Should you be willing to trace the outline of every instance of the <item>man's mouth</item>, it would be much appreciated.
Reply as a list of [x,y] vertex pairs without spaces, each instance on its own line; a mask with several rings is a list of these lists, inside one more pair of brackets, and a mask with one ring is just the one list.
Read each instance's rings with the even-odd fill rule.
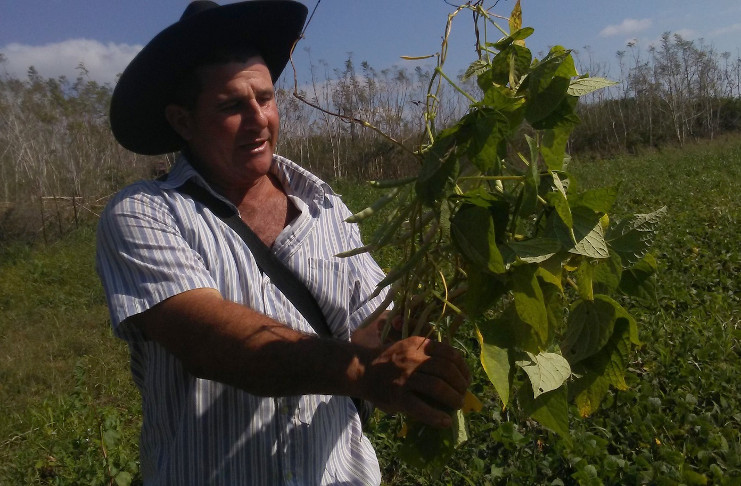
[[242,144],[242,148],[243,148],[249,151],[256,152],[260,151],[265,147],[267,146],[267,140],[260,140],[256,141]]

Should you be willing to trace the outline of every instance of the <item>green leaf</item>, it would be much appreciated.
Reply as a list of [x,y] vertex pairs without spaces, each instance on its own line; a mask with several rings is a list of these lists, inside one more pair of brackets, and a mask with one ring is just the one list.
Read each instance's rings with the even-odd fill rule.
[[130,486],[133,480],[133,476],[129,472],[125,471],[120,471],[115,476],[114,480],[117,486]]
[[690,466],[686,464],[682,464],[682,483],[691,486],[704,486],[708,484],[708,479],[706,475],[699,473],[689,469]]
[[656,273],[657,267],[657,263],[654,257],[649,253],[631,267],[623,271],[619,283],[619,289],[626,294],[637,298],[645,302],[657,302],[656,286],[652,277]]
[[585,77],[587,78],[580,78],[572,80],[567,91],[569,95],[576,96],[582,96],[597,90],[618,84],[617,82],[602,78],[597,77],[595,78]]
[[614,326],[614,331],[607,343],[600,352],[572,367],[574,374],[581,376],[571,384],[569,392],[573,396],[581,416],[586,417],[598,409],[600,403],[611,386],[621,389],[628,389],[624,377],[625,370],[628,360],[630,345],[630,325],[626,319],[619,319]]
[[547,343],[548,335],[548,318],[542,291],[536,277],[537,265],[519,265],[514,267],[511,276],[514,308],[517,316],[521,321],[531,327],[535,332],[539,339],[541,346]]
[[461,127],[457,136],[458,145],[465,148],[466,153],[469,158],[480,171],[485,172],[500,165],[500,161],[506,154],[506,143],[509,132],[509,120],[501,112],[488,108],[480,108],[466,115],[461,122]]
[[514,377],[513,355],[516,342],[510,328],[510,322],[501,318],[490,320],[476,326],[477,336],[481,348],[480,359],[483,368],[501,400],[504,408],[508,406],[511,394],[511,389]]
[[507,137],[511,137],[511,135],[521,124],[524,118],[524,112],[525,98],[522,96],[518,96],[516,92],[508,87],[492,83],[491,82],[484,92],[481,105],[489,109],[493,109],[500,113],[502,117],[507,120],[506,131]]
[[454,156],[455,148],[455,137],[460,127],[458,124],[441,132],[433,145],[423,153],[423,164],[415,186],[415,190],[420,200],[427,206],[433,206],[437,201],[445,198],[444,190],[452,185],[452,181],[457,175],[459,169],[458,158]]
[[571,306],[566,331],[561,343],[561,348],[564,355],[573,365],[599,351],[609,340],[613,332],[617,311],[618,304],[608,297],[598,294],[593,301],[579,299]]
[[599,216],[592,212],[580,211],[581,208],[576,208],[571,210],[574,224],[573,231],[576,243],[569,251],[573,253],[595,258],[609,258],[609,253],[602,226],[600,222]]
[[473,205],[466,205],[460,209],[453,218],[451,225],[451,234],[454,243],[466,260],[472,264],[482,266],[491,272],[499,274],[506,271],[503,260],[496,243],[496,231],[491,214],[488,209]]
[[666,213],[666,207],[663,207],[658,210],[648,214],[637,214],[623,220],[616,225],[610,227],[606,237],[608,245],[621,257],[622,261],[625,266],[631,266],[645,256],[653,242],[657,228],[662,218]]
[[450,200],[457,200],[462,202],[462,207],[469,204],[488,209],[494,222],[497,244],[505,240],[507,224],[509,223],[510,206],[508,202],[497,195],[491,193],[482,187],[477,187],[461,195],[452,195]]
[[104,443],[108,449],[112,449],[116,447],[121,437],[121,433],[117,430],[113,429],[107,429],[103,434],[102,438]]
[[569,429],[568,398],[566,387],[562,387],[534,398],[531,389],[523,386],[518,393],[518,400],[522,408],[524,413],[531,417],[545,427],[551,430],[561,436],[568,446],[572,447],[572,438]]
[[528,163],[528,170],[525,174],[525,178],[524,183],[519,195],[519,201],[518,214],[521,218],[525,218],[535,213],[538,207],[538,189],[540,178],[537,163],[537,147],[534,146],[534,139],[526,137],[531,146],[531,150],[532,154],[531,159]]
[[489,61],[483,58],[475,60],[471,63],[465,72],[462,79],[465,81],[472,77],[480,75],[489,69],[491,65]]
[[559,354],[542,352],[536,355],[526,352],[527,359],[516,361],[516,364],[524,370],[530,381],[532,388],[534,398],[538,398],[539,395],[549,392],[558,388],[571,376],[571,369],[569,363],[564,357]]
[[[548,319],[548,343],[553,342],[554,337],[559,330],[563,327],[564,321],[564,297],[563,292],[559,286],[547,283],[541,285]],[[542,274],[539,271],[538,276]]]
[[584,300],[591,301],[594,299],[593,284],[593,277],[594,267],[589,259],[582,259],[575,273],[576,282],[580,298]]
[[540,263],[538,270],[536,271],[536,275],[543,280],[543,281],[556,287],[563,293],[562,275],[563,273],[562,260],[562,256],[558,255],[555,255],[545,261]]
[[549,217],[549,222],[550,228],[549,233],[555,234],[564,246],[570,253],[583,255],[594,258],[609,258],[609,251],[600,220],[600,215],[586,208],[580,207],[572,207],[571,212],[573,220],[573,231],[569,231],[569,228],[558,218]]
[[564,160],[566,157],[566,148],[572,129],[568,124],[564,126],[557,126],[551,129],[544,130],[541,145],[541,153],[548,169],[552,171],[557,170],[562,170],[564,167]]
[[[511,75],[517,80],[528,72],[532,59],[532,54],[526,47],[515,44],[512,44],[503,49],[492,58],[490,69],[486,72],[479,75],[478,84],[485,94],[492,84],[503,86],[509,85]],[[516,86],[508,86],[514,89]],[[491,43],[486,45],[491,47]]]
[[545,198],[548,203],[555,208],[556,211],[562,222],[569,228],[573,228],[573,220],[571,210],[571,208],[567,199],[566,191],[556,172],[552,172],[553,183],[557,190],[546,194]]
[[616,186],[612,186],[589,190],[576,195],[572,195],[569,199],[571,203],[572,207],[584,207],[596,212],[605,213],[610,212],[619,192],[619,184]]
[[528,263],[540,263],[550,258],[558,252],[561,248],[561,244],[557,239],[551,238],[543,237],[520,241],[514,241],[507,243],[508,247],[513,250],[517,257],[522,261]]
[[557,129],[561,129],[569,133],[580,123],[580,119],[576,113],[576,109],[578,102],[578,98],[566,95],[556,107],[552,109],[550,113],[539,120],[531,122],[532,127],[537,130]]
[[528,100],[525,115],[526,119],[532,124],[544,119],[559,107],[567,93],[572,77],[577,74],[570,52],[559,46],[555,46],[544,60],[532,69],[527,78]]
[[508,47],[513,44],[517,40],[523,40],[533,34],[534,30],[532,27],[526,27],[518,30],[506,37],[501,39],[495,43],[491,44],[491,46],[500,51]]
[[506,292],[507,288],[501,278],[488,272],[481,271],[476,267],[472,267],[468,269],[468,289],[464,296],[463,304],[467,317],[470,319],[476,318],[495,305]]
[[619,255],[613,252],[608,259],[600,260],[593,270],[593,283],[596,291],[602,293],[607,293],[615,291],[620,283],[623,269]]
[[399,458],[411,466],[429,471],[434,476],[438,476],[446,466],[455,449],[457,434],[454,428],[436,428],[408,419],[407,426],[407,434],[398,449]]

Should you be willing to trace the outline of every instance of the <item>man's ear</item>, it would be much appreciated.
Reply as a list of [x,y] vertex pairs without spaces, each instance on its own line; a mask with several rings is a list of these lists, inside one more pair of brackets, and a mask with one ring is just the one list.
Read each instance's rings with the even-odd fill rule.
[[177,104],[168,104],[165,109],[165,116],[171,126],[185,142],[189,141],[192,135],[191,115],[189,110]]

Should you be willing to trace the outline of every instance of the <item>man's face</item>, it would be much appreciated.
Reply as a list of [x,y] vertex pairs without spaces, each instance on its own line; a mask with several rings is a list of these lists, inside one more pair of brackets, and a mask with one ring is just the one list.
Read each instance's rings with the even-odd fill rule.
[[210,182],[225,189],[248,186],[256,182],[268,172],[277,142],[279,130],[279,115],[272,80],[268,69],[260,57],[252,57],[245,63],[237,62],[201,67],[198,73],[202,88],[193,110],[176,107],[177,114],[174,119],[168,115],[173,126],[184,139],[199,164],[199,168]]

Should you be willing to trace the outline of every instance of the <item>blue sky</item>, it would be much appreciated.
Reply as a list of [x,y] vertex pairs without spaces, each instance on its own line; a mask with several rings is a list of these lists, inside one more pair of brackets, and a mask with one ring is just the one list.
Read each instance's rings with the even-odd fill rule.
[[[55,77],[62,74],[72,78],[77,76],[76,66],[83,61],[92,79],[109,83],[149,39],[180,16],[189,0],[0,0],[0,50],[7,59],[2,68],[11,75],[23,77],[29,65],[34,65],[43,77]],[[741,2],[737,0],[624,0],[620,1],[582,0],[522,0],[524,24],[536,28],[527,45],[537,54],[555,43],[578,50],[580,58],[603,65],[614,78],[619,74],[615,64],[615,52],[626,49],[626,43],[634,39],[639,47],[645,49],[665,32],[679,33],[686,39],[697,41],[701,38],[720,52],[729,51],[734,59],[741,54]],[[308,77],[308,63],[323,60],[332,68],[340,68],[350,52],[356,64],[366,60],[378,70],[400,63],[413,68],[414,64],[400,59],[401,55],[419,56],[438,52],[448,13],[455,9],[443,0],[321,0],[315,16],[295,56],[300,75]],[[474,59],[470,13],[459,15],[453,26],[449,56],[449,72],[457,73]],[[507,16],[514,5],[514,0],[500,0],[492,12]],[[317,0],[304,0],[311,10]]]

